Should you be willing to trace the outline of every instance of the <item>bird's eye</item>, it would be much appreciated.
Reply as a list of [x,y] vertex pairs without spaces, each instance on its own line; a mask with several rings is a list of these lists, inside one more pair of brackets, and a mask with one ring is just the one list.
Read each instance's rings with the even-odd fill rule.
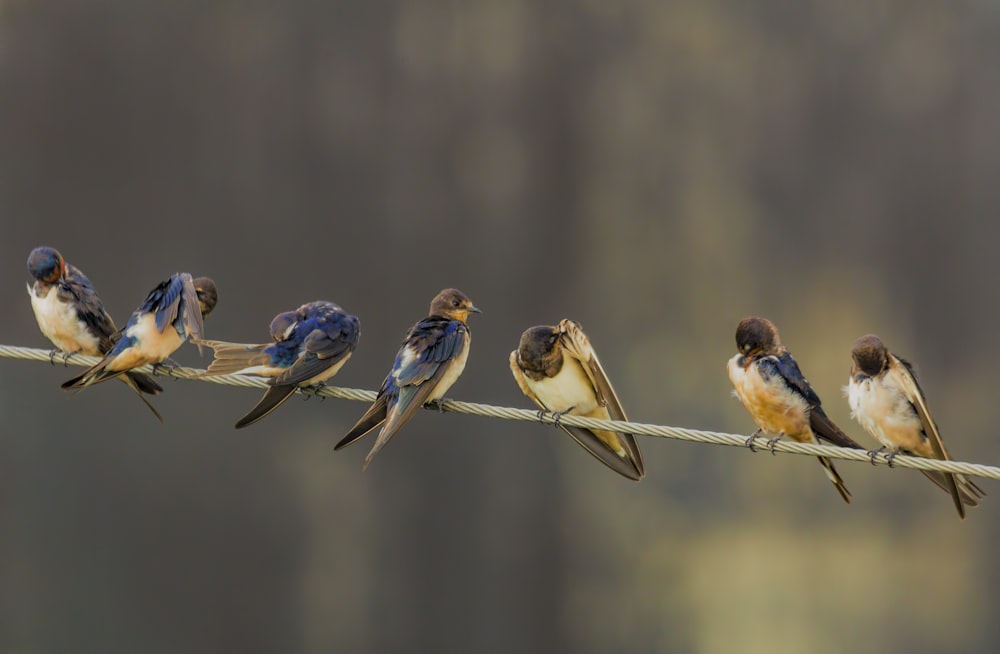
[[452,306],[456,308],[458,308],[459,307],[461,303],[458,299],[454,299],[452,302]]

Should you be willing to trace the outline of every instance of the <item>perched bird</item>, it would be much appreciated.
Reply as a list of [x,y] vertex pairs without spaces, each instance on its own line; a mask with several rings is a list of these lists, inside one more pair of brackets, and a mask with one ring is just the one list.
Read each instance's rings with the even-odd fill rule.
[[407,332],[391,370],[385,379],[373,404],[335,448],[340,449],[349,445],[384,423],[373,447],[365,459],[365,469],[377,453],[423,404],[442,398],[463,372],[469,352],[471,337],[466,323],[470,313],[481,313],[467,296],[457,289],[444,289],[431,302],[429,316],[419,321]]
[[[758,317],[749,317],[740,322],[736,331],[736,342],[739,353],[728,361],[728,373],[736,394],[759,428],[747,441],[747,446],[753,448],[753,441],[762,430],[778,435],[767,443],[773,448],[773,444],[783,436],[787,436],[798,442],[815,443],[822,439],[839,446],[862,449],[859,445],[839,429],[827,416],[821,406],[821,401],[803,375],[794,359],[781,342],[776,327],[769,320]],[[845,502],[850,503],[850,494],[830,460],[824,457],[817,457]]]
[[203,318],[211,312],[217,303],[217,290],[213,281],[205,277],[194,279],[187,273],[176,273],[152,290],[138,309],[132,314],[119,339],[101,361],[78,376],[64,383],[62,387],[66,389],[82,388],[116,377],[147,364],[157,365],[163,363],[189,338],[200,338],[203,334]]
[[[578,323],[564,318],[557,326],[537,326],[524,330],[517,349],[511,352],[509,359],[511,371],[521,391],[543,409],[561,415],[569,414],[598,419],[627,421],[625,412],[589,340]],[[561,428],[598,460],[625,477],[637,481],[644,477],[643,457],[633,434],[569,426],[558,423]]]
[[[853,417],[883,446],[871,452],[873,462],[877,453],[890,449],[887,458],[890,464],[897,453],[949,461],[949,456],[910,363],[890,353],[878,336],[870,334],[857,338],[852,347],[852,373],[846,390]],[[965,505],[975,507],[986,493],[964,475],[922,470],[923,474],[952,496],[955,507],[960,517],[965,519]]]
[[[61,254],[53,248],[42,246],[31,251],[27,263],[28,271],[36,281],[28,289],[34,314],[41,331],[64,356],[64,360],[77,353],[93,356],[102,356],[110,350],[117,330],[91,283],[82,271],[65,261]],[[149,375],[131,370],[121,378],[139,397],[162,423],[162,416],[142,394],[156,395],[164,389]]]
[[269,344],[240,344],[221,341],[192,341],[213,348],[215,358],[204,375],[241,374],[268,378],[269,388],[255,407],[235,424],[236,428],[246,427],[264,418],[286,401],[297,388],[319,385],[336,374],[349,359],[359,339],[359,319],[332,302],[316,301],[301,306],[296,310],[279,314],[272,320],[270,328],[273,342]]

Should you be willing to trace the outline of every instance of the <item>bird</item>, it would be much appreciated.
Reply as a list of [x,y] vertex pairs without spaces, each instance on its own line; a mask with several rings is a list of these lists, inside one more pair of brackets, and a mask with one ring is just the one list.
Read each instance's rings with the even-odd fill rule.
[[589,340],[579,323],[564,318],[556,326],[542,325],[531,327],[522,333],[517,349],[511,352],[509,359],[510,369],[520,390],[543,410],[555,413],[557,425],[593,456],[613,470],[630,479],[638,481],[644,477],[643,457],[633,434],[563,425],[558,420],[560,416],[568,414],[598,419],[628,421],[624,410]]
[[344,448],[378,427],[383,426],[365,460],[364,469],[368,467],[373,458],[414,414],[424,404],[441,399],[463,372],[470,351],[471,333],[466,323],[470,313],[482,313],[463,292],[453,288],[447,288],[438,293],[431,303],[427,317],[414,324],[407,332],[390,371],[383,382],[372,405],[336,446],[335,451]]
[[[852,346],[852,368],[849,382],[845,389],[853,417],[882,446],[870,453],[873,463],[876,455],[888,449],[890,453],[886,456],[889,466],[898,453],[946,461],[950,459],[911,364],[888,350],[878,335],[868,334],[857,339]],[[965,519],[965,506],[975,507],[985,495],[984,491],[964,475],[925,470],[920,471],[951,496],[960,518]]]
[[324,301],[315,301],[300,306],[297,310],[280,313],[271,322],[270,329],[273,342],[266,344],[241,344],[222,341],[194,340],[196,344],[210,346],[214,352],[214,359],[204,375],[242,374],[268,378],[269,388],[259,402],[234,425],[238,429],[251,425],[273,412],[290,397],[297,388],[321,385],[338,372],[351,356],[360,337],[360,323],[357,317],[347,313],[335,303]]
[[[28,270],[35,281],[27,286],[34,315],[41,332],[55,347],[52,357],[61,351],[65,362],[70,355],[77,353],[97,357],[103,356],[112,348],[117,329],[91,282],[82,271],[66,261],[57,249],[41,246],[32,250],[27,261]],[[150,375],[130,370],[122,379],[138,396],[161,423],[164,419],[143,394],[156,395],[164,390]]]
[[[753,316],[744,319],[739,323],[735,335],[738,353],[728,361],[727,368],[736,395],[753,419],[759,429],[747,439],[747,446],[753,449],[753,441],[762,430],[778,435],[767,443],[773,449],[774,443],[784,436],[803,443],[815,443],[822,439],[839,446],[863,449],[830,420],[822,408],[820,399],[801,372],[794,358],[781,342],[777,329],[772,322],[764,318]],[[851,495],[829,458],[819,456],[819,462],[845,502],[850,503]]]
[[203,334],[203,318],[209,315],[217,303],[218,293],[215,283],[207,277],[192,278],[189,273],[176,273],[152,289],[141,305],[134,311],[117,341],[98,363],[62,385],[63,389],[80,389],[119,376],[144,365],[162,365],[189,338],[201,338]]

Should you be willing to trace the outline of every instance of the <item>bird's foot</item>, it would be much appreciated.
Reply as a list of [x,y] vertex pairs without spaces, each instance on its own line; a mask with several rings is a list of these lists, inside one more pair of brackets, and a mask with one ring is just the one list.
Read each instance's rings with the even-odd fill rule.
[[565,410],[553,413],[553,424],[558,427],[561,427],[561,421],[562,417],[568,414],[575,409],[575,405]]
[[879,454],[883,453],[887,449],[884,445],[878,448],[868,451],[868,455],[870,460],[871,465],[876,465],[876,460]]
[[151,365],[152,371],[154,375],[164,375],[174,377],[173,372],[181,366],[171,359],[167,359],[161,362],[154,363]]
[[885,455],[887,466],[893,469],[894,465],[894,461],[896,457],[900,452],[899,449],[896,449]]
[[68,367],[68,359],[79,352],[79,350],[72,352],[63,352],[63,363],[64,367]]
[[753,453],[757,452],[754,442],[758,436],[762,433],[762,429],[758,429],[754,432],[745,440],[744,445]]
[[320,397],[322,403],[327,399],[327,395],[322,395],[318,394],[324,389],[327,388],[327,384],[324,382],[320,382],[312,386],[314,394]]
[[440,413],[445,413],[444,402],[447,401],[446,398],[440,398],[438,399],[431,400],[425,403],[425,406],[436,410]]
[[548,412],[544,409],[539,409],[536,414],[537,418],[540,423],[544,423],[544,418],[545,416]]
[[783,435],[779,435],[766,441],[766,445],[767,449],[771,452],[772,455],[777,455],[774,448],[776,443],[780,441]]

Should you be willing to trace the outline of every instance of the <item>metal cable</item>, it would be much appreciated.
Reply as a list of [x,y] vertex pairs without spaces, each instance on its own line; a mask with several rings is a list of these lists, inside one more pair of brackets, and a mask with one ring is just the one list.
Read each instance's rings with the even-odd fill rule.
[[[608,421],[569,415],[558,418],[552,412],[504,407],[445,399],[433,406],[424,407],[430,410],[459,413],[509,420],[532,421],[550,424],[560,423],[564,425],[629,433],[640,435],[722,445],[746,447],[747,436],[709,431],[622,421]],[[956,461],[944,461],[898,454],[892,461],[893,467],[956,473],[1000,480],[1000,467]],[[205,370],[183,367],[153,367],[147,366],[138,370],[162,376],[211,382],[217,384],[262,389],[268,388],[268,381],[256,377],[237,375],[202,376]],[[773,452],[823,456],[833,459],[866,462],[871,460],[868,451],[827,445],[808,444],[782,440],[773,444]],[[59,352],[53,357],[51,350],[0,345],[0,357],[88,366],[96,364],[100,358],[80,355],[65,356]],[[296,389],[301,394],[358,401],[372,402],[377,395],[374,391],[330,386]],[[888,461],[884,453],[874,456],[874,464],[887,465]],[[756,440],[758,447],[765,448],[765,438]]]

